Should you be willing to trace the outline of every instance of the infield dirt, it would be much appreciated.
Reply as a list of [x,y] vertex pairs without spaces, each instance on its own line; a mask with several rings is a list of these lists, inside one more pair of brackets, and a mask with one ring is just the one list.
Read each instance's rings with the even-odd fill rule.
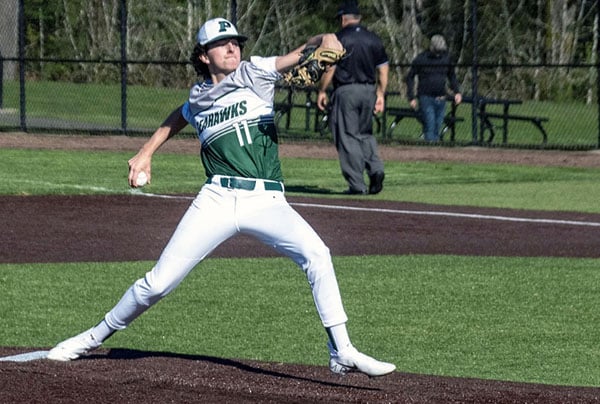
[[[24,363],[0,362],[0,402],[11,403],[150,403],[223,403],[514,403],[600,403],[600,389],[420,375],[402,372],[402,364],[398,363],[399,372],[374,380],[358,373],[340,377],[329,372],[324,359],[323,366],[257,362],[239,359],[123,349],[100,350],[88,358],[68,363],[40,360]],[[600,257],[597,229],[545,224],[501,223],[454,217],[436,217],[319,210],[302,204],[340,204],[401,210],[447,211],[472,213],[472,209],[364,200],[324,200],[295,197],[289,199],[317,230],[335,255],[372,254],[444,254]],[[189,199],[164,200],[131,196],[68,196],[34,197],[12,196],[0,198],[0,224],[4,230],[0,236],[0,262],[56,262],[146,260],[156,259],[168,237],[189,203]],[[500,162],[525,164],[600,167],[599,156],[596,152],[546,152],[469,148],[465,149],[382,147],[383,158],[404,160]],[[43,136],[19,134],[0,134],[0,147],[52,148],[136,151],[144,139],[119,137]],[[215,250],[215,256],[275,256],[273,252],[250,238],[236,237]],[[335,158],[335,150],[329,145],[283,144],[282,155]],[[168,142],[163,149],[171,152],[198,153],[195,139]],[[533,218],[550,216],[550,212],[486,210],[477,213]],[[551,215],[558,220],[586,220],[600,222],[600,216],[562,212]],[[148,215],[144,221],[132,220],[131,213],[145,210],[169,212],[164,215]],[[25,352],[23,348],[0,347],[0,357]],[[151,235],[144,240],[131,236],[140,233]],[[26,350],[46,350],[51,347],[37,347]],[[125,219],[131,226],[118,226]],[[140,240],[140,246],[131,246],[134,240]],[[349,237],[367,233],[369,237]],[[343,217],[352,214],[352,220]]]

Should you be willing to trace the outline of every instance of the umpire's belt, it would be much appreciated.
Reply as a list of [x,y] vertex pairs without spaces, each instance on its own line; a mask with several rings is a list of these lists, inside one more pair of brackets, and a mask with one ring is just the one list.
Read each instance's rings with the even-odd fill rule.
[[207,183],[217,184],[225,188],[233,189],[254,190],[257,188],[257,184],[259,185],[258,189],[262,188],[266,191],[278,191],[283,192],[284,188],[282,182],[260,179],[246,179],[237,177],[219,176],[213,176],[208,179]]

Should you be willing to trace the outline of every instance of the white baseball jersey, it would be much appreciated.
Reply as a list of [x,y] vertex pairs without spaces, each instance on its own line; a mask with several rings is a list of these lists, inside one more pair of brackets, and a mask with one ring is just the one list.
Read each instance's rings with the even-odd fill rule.
[[253,57],[251,62],[242,61],[237,70],[215,86],[210,80],[196,85],[191,89],[189,99],[183,107],[183,115],[188,122],[195,127],[202,146],[201,157],[207,176],[220,175],[267,179],[281,181],[282,176],[278,152],[276,129],[273,120],[273,105],[275,81],[281,77],[275,69],[275,57],[265,58]]

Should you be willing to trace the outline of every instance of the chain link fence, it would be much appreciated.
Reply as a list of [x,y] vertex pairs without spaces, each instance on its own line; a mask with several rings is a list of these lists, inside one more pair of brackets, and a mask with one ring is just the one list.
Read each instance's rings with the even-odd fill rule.
[[[172,51],[166,43],[150,60],[132,56],[135,46],[127,43],[127,32],[134,29],[138,20],[137,9],[127,10],[125,0],[119,3],[122,8],[114,11],[115,19],[106,23],[111,27],[111,35],[120,38],[121,47],[89,51],[84,59],[79,55],[58,59],[51,57],[51,49],[43,49],[43,43],[33,43],[25,29],[27,25],[23,8],[30,4],[22,0],[3,0],[0,5],[0,130],[30,132],[147,135],[153,132],[172,109],[187,99],[189,87],[196,79],[193,69],[187,61],[192,45],[179,47],[180,52]],[[455,109],[449,105],[442,145],[485,145],[503,147],[571,149],[596,149],[600,147],[600,126],[598,96],[598,65],[491,65],[463,64],[456,67],[466,101]],[[331,137],[326,114],[316,109],[316,92],[312,89],[298,89],[279,87],[276,93],[276,120],[281,138],[327,139]],[[375,120],[374,132],[382,143],[423,144],[418,117],[409,109],[404,81],[409,65],[391,65],[386,111]],[[194,136],[192,128],[187,127],[182,134]]]

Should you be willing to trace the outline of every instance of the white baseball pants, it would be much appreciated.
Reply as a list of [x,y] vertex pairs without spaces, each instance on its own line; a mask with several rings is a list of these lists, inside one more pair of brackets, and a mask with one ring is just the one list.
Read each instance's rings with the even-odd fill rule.
[[311,226],[288,204],[282,191],[265,190],[265,181],[246,179],[242,181],[255,181],[255,189],[249,190],[223,187],[220,176],[215,176],[210,183],[205,184],[184,215],[153,269],[135,282],[126,292],[117,304],[105,317],[108,326],[115,330],[124,329],[143,312],[170,292],[182,281],[193,268],[223,242],[237,233],[251,234],[293,260],[306,274],[317,310],[324,327],[329,327],[347,322],[329,250]]

